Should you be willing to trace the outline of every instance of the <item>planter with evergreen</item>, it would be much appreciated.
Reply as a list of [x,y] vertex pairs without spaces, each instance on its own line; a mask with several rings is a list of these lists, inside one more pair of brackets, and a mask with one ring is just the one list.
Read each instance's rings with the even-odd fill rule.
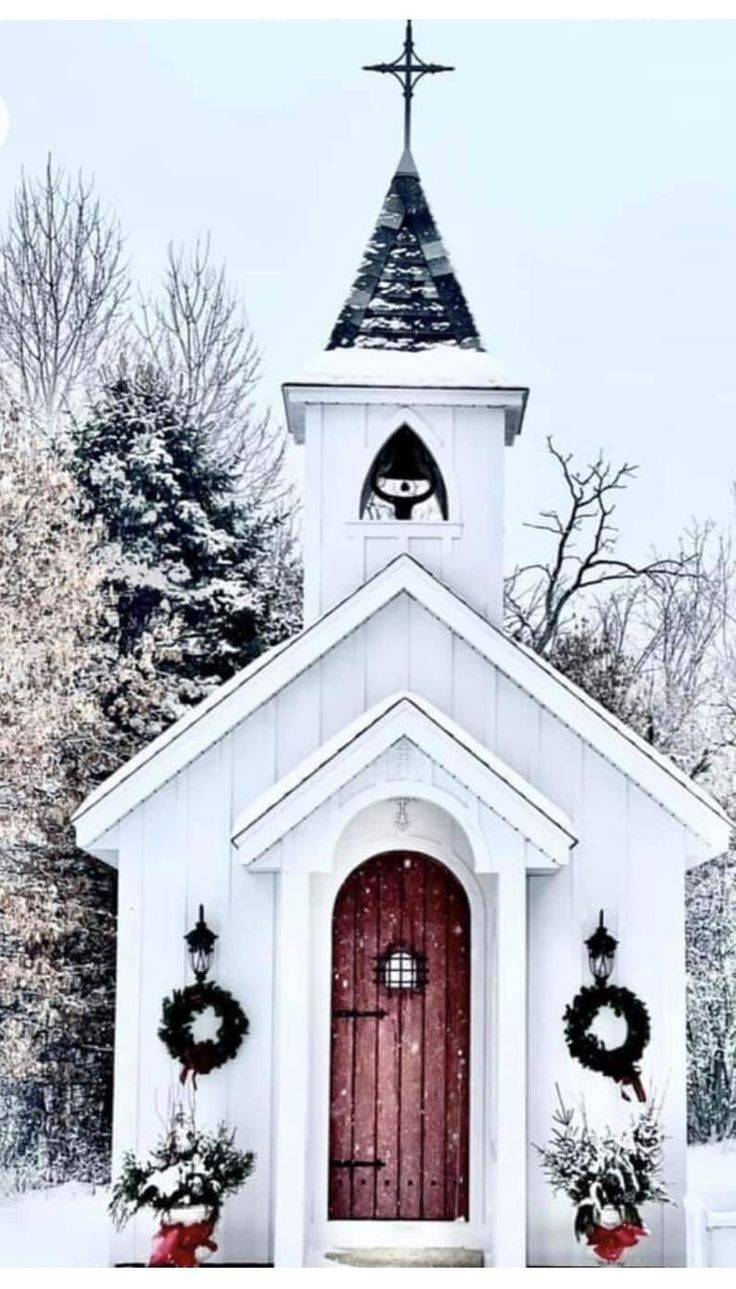
[[590,1126],[584,1112],[578,1120],[574,1110],[565,1106],[558,1089],[559,1107],[553,1116],[554,1127],[549,1145],[536,1148],[539,1152],[544,1173],[554,1193],[565,1193],[574,1205],[574,1233],[602,1263],[618,1263],[624,1253],[649,1234],[640,1214],[643,1205],[649,1202],[668,1203],[669,1199],[661,1177],[663,1136],[657,1106],[650,1105],[632,1121],[623,1133],[616,1136],[608,1126],[600,1133]]
[[120,1174],[113,1186],[110,1211],[116,1226],[120,1228],[138,1212],[147,1209],[158,1215],[161,1221],[148,1266],[198,1266],[200,1249],[217,1250],[213,1235],[226,1196],[237,1191],[253,1172],[254,1153],[239,1150],[234,1143],[234,1134],[223,1122],[213,1131],[198,1129],[193,1116],[180,1109],[175,1112],[169,1129],[152,1150],[147,1160],[140,1162],[131,1151],[124,1156]]

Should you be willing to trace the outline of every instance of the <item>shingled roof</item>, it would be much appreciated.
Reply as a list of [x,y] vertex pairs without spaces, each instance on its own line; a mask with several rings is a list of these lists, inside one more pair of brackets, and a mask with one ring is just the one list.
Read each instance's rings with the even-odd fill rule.
[[420,350],[441,345],[483,350],[484,346],[451,265],[430,210],[411,153],[405,151],[395,173],[350,294],[333,329],[327,349],[354,348]]

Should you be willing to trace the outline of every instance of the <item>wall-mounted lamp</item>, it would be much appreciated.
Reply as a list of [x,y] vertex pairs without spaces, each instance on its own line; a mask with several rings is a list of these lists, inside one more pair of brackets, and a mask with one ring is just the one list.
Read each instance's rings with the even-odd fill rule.
[[207,925],[204,919],[204,908],[200,903],[198,923],[184,937],[188,947],[191,967],[197,981],[201,983],[205,980],[211,966],[214,955],[215,943],[218,937]]
[[604,924],[604,912],[600,909],[599,924],[595,931],[585,942],[588,952],[589,967],[596,983],[602,985],[606,983],[613,969],[615,953],[618,942],[608,931]]

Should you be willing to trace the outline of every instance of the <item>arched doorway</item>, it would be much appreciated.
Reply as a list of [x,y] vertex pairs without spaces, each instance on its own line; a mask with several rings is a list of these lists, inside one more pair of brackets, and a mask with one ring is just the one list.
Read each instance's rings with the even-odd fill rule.
[[334,1220],[456,1220],[468,1217],[469,1162],[470,912],[466,893],[452,873],[438,861],[413,851],[392,851],[375,856],[355,869],[338,890],[332,921],[331,1058],[329,1157],[329,1219]]

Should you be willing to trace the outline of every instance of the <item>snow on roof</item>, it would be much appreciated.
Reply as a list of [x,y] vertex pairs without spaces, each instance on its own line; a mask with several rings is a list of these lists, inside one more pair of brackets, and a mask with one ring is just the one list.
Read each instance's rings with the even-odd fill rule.
[[[493,366],[486,352],[442,345],[417,351],[352,348],[327,350],[283,386],[286,414],[289,428],[297,443],[304,443],[305,421],[305,403],[321,401],[324,389],[359,390],[420,391],[424,402],[435,400],[427,391],[438,390],[437,400],[468,401],[505,408],[506,442],[510,444],[520,432],[528,394],[526,387],[508,382]],[[349,402],[353,394],[345,394]]]
[[320,354],[290,381],[286,385],[395,386],[441,388],[522,388],[506,380],[484,351],[442,344],[418,350],[348,348],[328,350]]

